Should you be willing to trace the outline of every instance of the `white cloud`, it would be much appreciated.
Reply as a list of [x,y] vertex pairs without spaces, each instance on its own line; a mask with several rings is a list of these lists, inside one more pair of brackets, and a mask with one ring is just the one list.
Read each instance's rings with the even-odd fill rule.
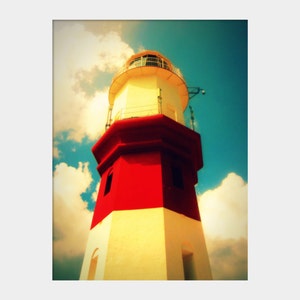
[[243,238],[247,238],[247,226],[248,222],[247,211],[247,200],[248,186],[241,177],[234,173],[229,173],[219,186],[215,189],[206,191],[203,195],[198,196],[198,202],[204,230],[206,235],[212,238],[234,239]]
[[58,142],[56,141],[54,141],[53,145],[53,149],[52,154],[53,152],[53,157],[58,159],[60,156],[60,150],[58,148]]
[[53,212],[54,232],[53,253],[55,258],[71,257],[81,255],[84,253],[85,248],[92,217],[92,213],[87,208],[87,204],[82,199],[80,195],[88,189],[92,181],[92,177],[88,169],[88,163],[82,163],[80,162],[77,169],[73,167],[69,166],[65,163],[61,163],[57,165],[54,173],[53,184]]
[[95,190],[92,195],[92,199],[95,203],[97,200],[97,198],[100,186],[101,178],[100,180],[96,186]]
[[[79,142],[86,135],[92,140],[99,138],[104,131],[107,117],[108,105],[107,101],[108,97],[107,90],[103,91],[97,92],[94,97],[80,107],[80,105],[73,107],[70,112],[70,118],[74,119],[69,123],[73,125],[69,134],[69,138]],[[77,104],[79,104],[83,101],[79,100],[79,98]],[[76,116],[78,117],[77,122],[76,121]]]
[[53,157],[55,158],[59,158],[59,151],[57,147],[55,145],[53,148]]
[[230,173],[223,180],[219,186],[213,190],[209,190],[198,196],[198,200],[200,213],[208,252],[213,276],[214,280],[221,279],[247,279],[248,256],[247,247],[247,237],[248,219],[247,200],[248,186],[241,177],[234,173]]
[[54,77],[53,85],[54,91],[54,136],[61,131],[71,131],[69,138],[79,141],[86,135],[91,139],[99,138],[99,133],[104,131],[105,124],[108,106],[108,89],[107,87],[100,90],[98,77],[105,76],[110,73],[117,71],[133,53],[133,50],[122,40],[117,32],[110,31],[105,34],[97,35],[85,30],[83,25],[75,22],[71,22],[66,26],[58,26],[54,27]]

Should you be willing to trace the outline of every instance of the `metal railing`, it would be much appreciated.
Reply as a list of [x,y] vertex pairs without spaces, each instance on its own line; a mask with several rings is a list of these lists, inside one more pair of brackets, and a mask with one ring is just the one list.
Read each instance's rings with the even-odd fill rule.
[[118,70],[113,78],[113,80],[121,74],[125,72],[130,69],[149,66],[162,68],[168,70],[172,72],[178,76],[183,80],[184,80],[184,78],[179,68],[176,67],[163,59],[163,58],[152,55],[147,55],[139,57],[138,57],[126,64]]
[[159,113],[159,108],[157,104],[153,104],[153,105],[142,106],[127,108],[123,108],[119,110],[116,114],[113,119],[115,119],[112,121],[116,121],[118,120],[131,118],[138,117],[154,115]]

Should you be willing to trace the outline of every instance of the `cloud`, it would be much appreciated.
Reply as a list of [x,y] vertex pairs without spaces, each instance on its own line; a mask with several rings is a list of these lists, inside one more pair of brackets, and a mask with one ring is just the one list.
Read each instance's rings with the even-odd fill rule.
[[55,145],[53,148],[53,157],[55,158],[59,158],[59,151],[57,147]]
[[115,31],[110,31],[96,35],[90,31],[87,31],[83,25],[75,22],[68,22],[62,26],[54,26],[54,36],[53,59],[54,70],[53,83],[53,92],[54,136],[61,131],[70,131],[69,139],[70,138],[80,142],[83,137],[87,136],[91,139],[95,139],[104,131],[108,106],[108,84],[105,84],[115,71],[117,71],[134,52],[129,45],[123,42],[119,34]]
[[92,199],[95,203],[97,200],[97,198],[100,186],[101,178],[100,179],[100,180],[96,186],[95,190],[92,195]]
[[222,239],[218,238],[212,239],[208,237],[206,240],[211,268],[214,280],[248,280],[248,254],[247,245],[248,247],[247,239],[243,238],[237,239]]
[[84,253],[87,238],[92,218],[92,213],[87,208],[87,203],[83,201],[80,195],[88,189],[92,182],[92,178],[88,168],[88,163],[82,163],[80,162],[77,168],[69,166],[65,163],[61,163],[57,165],[54,173],[53,184],[53,221],[54,225],[53,230],[53,255],[56,260],[66,258],[75,257]]
[[235,238],[247,237],[247,198],[248,186],[241,177],[234,173],[229,173],[219,186],[215,189],[206,191],[203,195],[198,195],[198,201],[203,224],[204,229],[207,235],[211,237]]
[[[77,102],[78,106],[74,106],[70,110],[70,124],[72,124],[72,128],[69,128],[70,132],[68,138],[80,142],[84,136],[88,136],[92,140],[99,138],[104,131],[107,117],[108,105],[108,94],[107,90],[101,91],[96,93],[94,97],[86,103],[84,103],[80,100]],[[80,105],[81,102],[84,105]],[[75,121],[77,116],[77,122]]]
[[61,154],[61,152],[58,148],[58,141],[54,140],[53,143],[53,151],[52,149],[53,156],[54,158],[59,159]]
[[247,200],[248,186],[241,177],[234,173],[230,173],[223,180],[219,186],[213,190],[209,190],[198,197],[199,208],[209,256],[214,279],[247,279],[247,231],[248,225]]

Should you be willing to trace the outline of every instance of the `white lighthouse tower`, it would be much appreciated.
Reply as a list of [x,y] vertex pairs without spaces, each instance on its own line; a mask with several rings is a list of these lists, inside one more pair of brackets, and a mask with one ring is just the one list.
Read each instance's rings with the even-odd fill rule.
[[201,139],[198,133],[186,127],[183,114],[188,104],[189,94],[183,77],[175,66],[164,56],[156,51],[144,51],[131,57],[112,81],[109,93],[109,101],[110,107],[107,120],[106,131],[93,147],[92,151],[98,164],[97,169],[101,177],[101,182],[80,275],[80,280],[157,280],[212,279],[211,272],[195,189],[197,181],[197,172],[203,167]]

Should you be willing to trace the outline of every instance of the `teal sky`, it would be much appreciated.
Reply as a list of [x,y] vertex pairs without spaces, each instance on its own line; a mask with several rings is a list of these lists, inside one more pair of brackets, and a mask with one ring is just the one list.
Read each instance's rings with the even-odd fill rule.
[[[104,38],[109,37],[115,41],[108,43],[112,50],[104,50],[103,62],[118,45],[123,52],[121,58],[145,49],[158,51],[170,59],[173,64],[181,70],[188,87],[200,87],[206,90],[206,95],[199,94],[192,98],[190,102],[194,112],[196,130],[201,134],[203,151],[204,166],[198,173],[198,183],[195,190],[199,196],[210,190],[216,189],[230,173],[236,173],[247,185],[248,179],[248,143],[248,111],[248,64],[248,25],[247,20],[152,20],[147,21],[54,21],[54,50],[53,54],[54,68],[54,84],[53,145],[60,155],[53,155],[53,173],[64,165],[69,173],[76,171],[80,163],[88,163],[88,172],[92,175],[88,185],[79,192],[81,200],[87,204],[88,214],[92,213],[95,204],[93,197],[100,178],[96,170],[96,162],[91,152],[91,148],[96,142],[104,128],[99,128],[99,123],[104,124],[106,120],[107,96],[102,93],[109,85],[116,69],[110,69],[109,65],[102,66],[98,53],[94,58],[98,60],[96,68],[92,60],[94,49],[100,45],[105,48]],[[54,257],[53,266],[53,279],[78,279],[82,261],[82,254],[64,257]],[[245,271],[232,275],[220,275],[220,278],[246,279]],[[102,99],[88,115],[86,106],[98,97]],[[190,109],[185,110],[186,126],[190,127]],[[62,233],[54,227],[54,240]],[[90,223],[82,226],[88,230]],[[101,106],[98,116],[94,113]],[[71,74],[69,79],[62,74]],[[60,75],[66,81],[58,80]],[[63,68],[67,69],[67,73],[62,73]],[[94,114],[95,123],[91,122]],[[55,200],[62,198],[55,195]],[[93,130],[100,133],[91,134]],[[92,128],[87,127],[90,121]],[[71,189],[73,178],[69,184]],[[117,34],[109,35],[112,31]],[[75,70],[72,76],[71,69]],[[119,58],[113,58],[113,62]],[[70,89],[66,89],[69,83]],[[53,177],[59,177],[58,173]],[[64,102],[69,104],[63,106]],[[101,46],[98,51],[102,51]]]

